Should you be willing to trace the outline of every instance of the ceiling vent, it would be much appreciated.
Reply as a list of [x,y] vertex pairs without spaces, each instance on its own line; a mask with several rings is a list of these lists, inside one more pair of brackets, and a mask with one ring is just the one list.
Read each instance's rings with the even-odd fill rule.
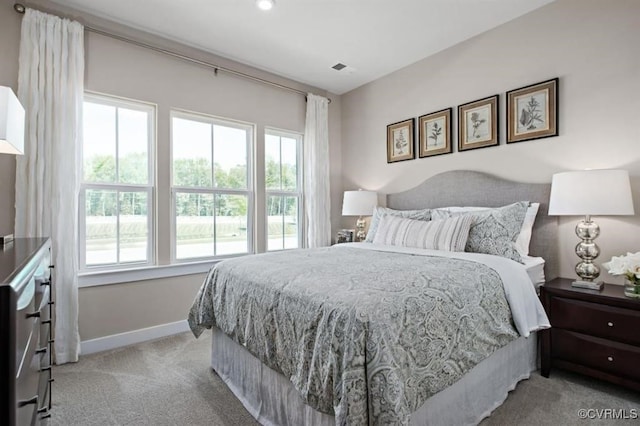
[[335,70],[340,71],[347,67],[345,64],[340,63],[336,63],[335,65],[331,67],[331,68]]

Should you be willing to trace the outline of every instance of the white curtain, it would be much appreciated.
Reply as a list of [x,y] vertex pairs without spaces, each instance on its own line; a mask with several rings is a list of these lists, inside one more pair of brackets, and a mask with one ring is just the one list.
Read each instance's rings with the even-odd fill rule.
[[16,176],[16,211],[15,234],[22,237],[51,237],[55,307],[55,354],[57,363],[76,362],[78,358],[80,343],[78,328],[77,273],[78,267],[77,232],[79,171],[81,167],[79,151],[82,134],[82,107],[84,87],[84,27],[78,23],[27,8],[22,22],[19,61],[19,77],[18,96],[26,111],[25,154],[17,157]]
[[304,194],[307,230],[307,246],[312,248],[330,245],[331,239],[330,204],[330,185],[328,123],[328,99],[309,93],[307,97],[307,104],[304,146]]

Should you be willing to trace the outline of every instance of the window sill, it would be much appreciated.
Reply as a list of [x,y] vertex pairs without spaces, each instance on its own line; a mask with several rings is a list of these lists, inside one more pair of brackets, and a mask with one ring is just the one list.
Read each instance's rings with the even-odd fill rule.
[[112,271],[86,272],[79,274],[78,281],[79,288],[116,284],[181,276],[199,274],[208,272],[212,266],[220,260],[210,260],[206,261],[168,265],[148,266],[123,270]]

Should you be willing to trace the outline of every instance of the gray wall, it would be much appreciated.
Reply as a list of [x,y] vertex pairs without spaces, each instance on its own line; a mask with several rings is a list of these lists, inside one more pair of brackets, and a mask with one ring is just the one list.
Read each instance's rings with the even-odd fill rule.
[[[265,126],[304,133],[306,103],[304,96],[221,73],[215,76],[212,70],[91,32],[86,32],[85,85],[86,90],[157,104],[157,158],[158,164],[157,187],[158,229],[170,229],[169,114],[171,108],[179,108],[254,123],[256,127],[256,158],[261,158]],[[185,319],[204,274],[86,288],[79,290],[80,311],[78,316],[82,341]],[[234,69],[302,90],[330,97],[330,144],[333,223],[338,224],[341,198],[340,97],[323,91],[153,36],[83,14],[79,21],[94,27],[102,28],[222,66]],[[3,56],[0,65],[0,82],[16,88],[20,16],[13,12],[11,4],[2,0],[0,14],[0,37]],[[0,160],[2,183],[0,199],[11,199],[10,203],[2,205],[0,212],[0,231],[12,232],[14,217],[15,158],[1,156]],[[160,265],[169,263],[169,234],[164,232],[158,236],[157,248]],[[52,12],[72,16],[78,15],[46,2],[30,2],[55,8]],[[257,232],[265,225],[263,215],[256,214]],[[264,206],[264,198],[257,194],[259,206]],[[265,176],[255,176],[259,183]]]
[[[559,171],[590,168],[625,168],[631,173],[636,213],[640,213],[640,129],[638,115],[640,108],[640,60],[637,43],[640,38],[640,2],[636,0],[559,0],[546,6],[348,93],[342,96],[343,184],[345,189],[362,188],[387,193],[408,189],[439,172],[456,169],[480,170],[523,182],[550,182],[552,174]],[[496,94],[500,93],[500,146],[390,164],[386,163],[386,125],[449,107],[456,109],[457,105]],[[505,145],[505,91],[559,76],[559,137]],[[640,218],[636,217],[596,218],[601,227],[601,235],[597,241],[603,251],[598,262],[609,260],[611,256],[639,250]],[[573,229],[579,217],[561,218],[560,247],[561,276],[572,277],[577,258],[573,250],[577,240]],[[454,119],[454,143],[457,143],[456,119]],[[351,225],[350,218],[344,218],[343,225]],[[606,280],[618,280],[605,275]]]

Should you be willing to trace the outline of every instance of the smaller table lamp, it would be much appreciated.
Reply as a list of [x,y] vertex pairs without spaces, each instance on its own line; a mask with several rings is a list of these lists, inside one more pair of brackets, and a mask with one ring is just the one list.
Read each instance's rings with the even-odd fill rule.
[[359,217],[356,223],[357,232],[355,237],[356,241],[362,241],[366,238],[365,227],[365,221],[362,216],[372,216],[374,207],[377,206],[377,192],[358,190],[356,191],[345,191],[344,193],[342,213],[343,216],[359,216]]
[[19,155],[24,154],[24,138],[25,116],[25,111],[10,87],[0,86],[0,153]]
[[580,279],[573,282],[571,286],[597,290],[601,290],[603,285],[602,281],[595,281],[600,274],[600,268],[592,262],[600,253],[600,249],[593,240],[600,234],[599,226],[591,220],[591,215],[633,215],[634,211],[629,176],[627,170],[586,170],[553,174],[549,206],[549,215],[585,215],[584,220],[578,223],[575,229],[576,233],[581,240],[575,247],[576,255],[582,259],[574,268]]

